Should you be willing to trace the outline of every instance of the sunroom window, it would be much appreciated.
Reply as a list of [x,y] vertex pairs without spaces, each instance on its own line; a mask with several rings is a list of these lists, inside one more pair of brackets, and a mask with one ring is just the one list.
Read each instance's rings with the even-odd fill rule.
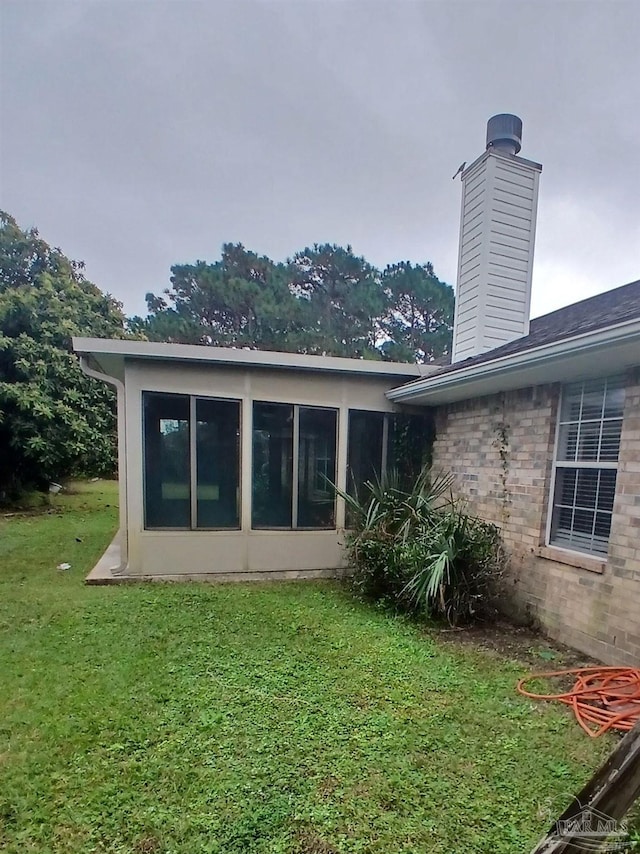
[[557,445],[554,463],[554,484],[549,543],[554,546],[601,556],[607,555],[615,492],[624,402],[624,387],[621,379],[616,377],[570,384],[563,388],[559,415]]
[[325,408],[266,402],[254,402],[253,408],[252,524],[253,529],[277,528],[288,529],[335,529],[335,496],[332,484],[336,482],[337,410]]
[[409,488],[429,461],[433,434],[432,420],[429,415],[413,413],[385,413],[361,410],[349,410],[348,452],[348,468],[347,489],[350,495],[363,497],[365,483],[380,480],[389,472],[395,471],[403,487]]
[[239,528],[239,461],[240,405],[239,401],[198,398],[182,395],[145,392],[143,396],[144,450],[144,504],[145,528],[193,529]]

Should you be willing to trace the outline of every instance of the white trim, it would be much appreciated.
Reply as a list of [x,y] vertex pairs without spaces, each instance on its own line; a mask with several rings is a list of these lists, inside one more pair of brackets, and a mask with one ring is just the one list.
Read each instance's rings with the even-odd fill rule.
[[557,456],[560,430],[559,429],[562,404],[562,390],[561,388],[557,398],[557,405],[556,424],[552,462],[551,475],[550,473],[551,480],[549,489],[547,509],[547,521],[545,535],[545,546],[551,547],[550,541],[554,502],[555,498],[556,480]]
[[114,339],[72,337],[72,343],[75,353],[94,356],[98,361],[102,357],[116,357],[120,360],[129,359],[198,362],[213,364],[238,365],[244,367],[261,367],[368,375],[407,377],[420,377],[436,372],[438,366],[325,356],[200,345],[173,344]]
[[[486,390],[490,380],[499,381],[503,391],[505,376],[515,375],[512,389],[552,381],[563,381],[563,377],[547,373],[547,378],[535,382],[527,380],[521,381],[517,375],[526,370],[537,369],[548,369],[552,363],[571,356],[594,354],[599,349],[610,348],[614,345],[640,345],[640,319],[636,318],[619,324],[535,347],[522,351],[420,379],[390,390],[385,394],[391,402],[410,402],[418,397],[420,403],[439,403],[478,397],[491,392]],[[608,374],[616,373],[609,369]],[[621,364],[620,371],[626,366]]]
[[[551,482],[549,490],[545,544],[549,548],[560,549],[570,554],[587,555],[594,558],[601,558],[606,562],[607,556],[600,552],[572,549],[551,541],[551,533],[555,503],[555,497],[558,469],[591,470],[612,470],[617,473],[619,466],[619,459],[615,461],[603,461],[557,460],[560,437],[560,427],[569,424],[581,424],[591,422],[603,424],[606,420],[613,421],[620,421],[622,427],[623,419],[619,417],[607,419],[582,419],[567,421],[561,421],[564,396],[570,383],[563,386],[559,393],[551,474]],[[603,378],[604,383],[602,405],[602,411],[604,413],[609,381],[619,379],[616,375]],[[613,511],[599,511],[597,506],[593,506],[594,528],[598,512],[607,513],[613,518]],[[581,383],[581,400],[584,400],[584,382]],[[575,493],[572,508],[577,509]],[[595,534],[592,530],[591,539],[593,544]],[[607,546],[610,539],[610,532],[607,541]],[[598,490],[595,491],[597,500]],[[579,411],[582,412],[582,403]]]
[[606,461],[601,462],[593,461],[561,460],[556,461],[556,466],[560,468],[571,468],[594,469],[618,469],[618,462]]

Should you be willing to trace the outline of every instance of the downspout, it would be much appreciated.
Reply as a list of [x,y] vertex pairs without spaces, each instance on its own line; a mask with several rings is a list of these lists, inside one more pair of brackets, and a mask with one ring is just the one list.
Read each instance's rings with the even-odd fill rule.
[[79,355],[81,369],[86,375],[97,380],[110,384],[115,387],[117,395],[118,462],[119,496],[119,519],[120,565],[112,568],[113,574],[118,574],[125,570],[128,562],[128,507],[126,461],[126,427],[125,404],[125,386],[121,380],[91,368],[85,355]]

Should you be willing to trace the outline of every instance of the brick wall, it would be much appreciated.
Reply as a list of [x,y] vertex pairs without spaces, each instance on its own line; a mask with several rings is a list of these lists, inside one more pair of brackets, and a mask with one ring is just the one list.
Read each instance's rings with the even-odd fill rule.
[[508,608],[515,617],[527,616],[538,622],[551,636],[605,662],[628,664],[640,663],[640,371],[628,375],[615,502],[607,562],[580,555],[566,554],[545,546],[548,501],[560,385],[544,385],[453,404],[439,409],[436,415],[436,438],[433,450],[433,468],[452,471],[456,476],[458,497],[465,499],[469,512],[500,526],[510,557],[510,571],[507,580]]

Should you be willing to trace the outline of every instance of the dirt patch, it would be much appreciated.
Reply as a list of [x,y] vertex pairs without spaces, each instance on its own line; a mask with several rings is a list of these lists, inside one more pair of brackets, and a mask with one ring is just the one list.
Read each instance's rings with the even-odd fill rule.
[[161,843],[157,837],[153,836],[148,836],[139,840],[136,844],[134,850],[136,854],[155,854],[160,851]]
[[323,800],[328,800],[333,794],[336,788],[340,785],[340,781],[331,774],[320,782],[318,788],[318,793]]
[[294,848],[295,854],[338,854],[335,849],[311,831],[305,830],[296,836],[296,847]]
[[522,664],[525,670],[548,671],[590,666],[598,663],[565,645],[552,641],[539,632],[535,632],[528,628],[501,621],[494,624],[483,624],[457,629],[430,629],[425,632],[430,636],[448,645],[472,647],[502,658]]

